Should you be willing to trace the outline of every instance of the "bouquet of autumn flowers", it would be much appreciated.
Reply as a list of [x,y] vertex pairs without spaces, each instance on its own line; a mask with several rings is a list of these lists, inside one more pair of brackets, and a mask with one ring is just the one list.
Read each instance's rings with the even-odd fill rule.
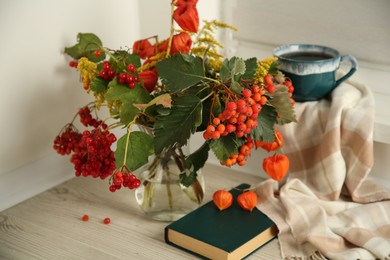
[[[255,58],[243,59],[238,57],[224,58],[219,51],[223,46],[213,37],[217,28],[236,30],[232,26],[216,21],[204,21],[204,25],[200,27],[196,5],[198,0],[174,0],[171,4],[172,8],[171,31],[170,36],[161,41],[156,37],[138,40],[128,49],[113,50],[103,46],[101,41],[96,35],[89,33],[78,33],[78,41],[74,46],[65,48],[65,53],[73,58],[69,65],[78,69],[85,90],[94,95],[95,100],[80,109],[72,121],[66,124],[54,141],[54,149],[61,154],[71,154],[71,161],[74,165],[77,176],[90,176],[103,179],[110,177],[110,191],[114,191],[124,186],[133,189],[139,187],[141,182],[133,172],[147,163],[150,156],[170,151],[182,171],[179,181],[185,186],[191,186],[196,179],[197,171],[203,167],[211,150],[222,164],[228,167],[235,165],[244,165],[253,148],[261,147],[275,154],[264,159],[263,167],[270,177],[280,181],[286,173],[289,165],[288,158],[279,152],[284,140],[275,128],[275,124],[283,124],[295,121],[294,104],[291,94],[294,89],[291,81],[278,71],[276,57],[260,61]],[[205,141],[195,152],[185,156],[181,149],[195,132],[202,132]],[[104,107],[108,109],[109,119],[101,120],[96,112]],[[84,126],[91,128],[81,132],[74,126],[74,120],[78,117]],[[122,127],[125,133],[118,138],[109,131],[115,127]],[[116,151],[111,150],[111,145],[116,142]]]

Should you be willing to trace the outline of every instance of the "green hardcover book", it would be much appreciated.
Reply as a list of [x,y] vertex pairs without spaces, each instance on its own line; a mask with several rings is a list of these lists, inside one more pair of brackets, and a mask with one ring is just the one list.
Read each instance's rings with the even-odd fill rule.
[[168,225],[165,229],[165,241],[169,244],[204,257],[212,259],[242,259],[256,250],[268,242],[276,236],[278,231],[276,225],[269,218],[256,208],[253,209],[251,213],[240,208],[236,201],[237,196],[241,193],[241,190],[248,188],[249,184],[242,184],[230,191],[234,198],[233,205],[227,209],[220,211],[211,200],[207,203],[176,221]]

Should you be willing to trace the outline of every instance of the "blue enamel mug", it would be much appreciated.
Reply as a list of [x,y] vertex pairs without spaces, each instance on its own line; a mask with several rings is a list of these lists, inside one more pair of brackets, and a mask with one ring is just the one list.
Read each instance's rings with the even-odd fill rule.
[[[355,57],[351,55],[342,55],[336,50],[332,48],[324,46],[307,44],[287,44],[274,49],[273,54],[279,61],[279,69],[287,77],[291,79],[294,87],[293,97],[296,101],[300,102],[320,100],[328,95],[341,83],[354,74],[358,68],[358,63]],[[350,68],[348,72],[340,78],[336,80],[336,73],[340,66],[344,62],[349,62]]]

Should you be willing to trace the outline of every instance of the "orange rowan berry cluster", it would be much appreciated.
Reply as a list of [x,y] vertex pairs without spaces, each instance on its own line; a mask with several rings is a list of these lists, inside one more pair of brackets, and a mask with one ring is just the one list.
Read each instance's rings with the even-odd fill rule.
[[245,165],[247,161],[247,157],[250,156],[251,152],[252,149],[254,144],[251,138],[248,136],[246,139],[245,143],[241,145],[238,149],[239,153],[237,154],[232,154],[225,162],[221,162],[221,165],[228,166],[228,167],[232,166],[236,164],[240,166],[244,166]]
[[259,85],[253,85],[251,89],[247,88],[242,91],[242,97],[235,101],[228,101],[225,107],[225,110],[212,120],[212,123],[207,126],[206,130],[203,134],[204,139],[218,139],[222,136],[226,136],[230,133],[235,133],[237,137],[242,138],[245,134],[249,134],[251,130],[255,129],[258,124],[257,117],[263,106],[267,101],[267,97],[263,95],[266,93]]
[[273,75],[269,74],[267,74],[264,78],[264,82],[265,86],[264,86],[267,91],[272,94],[273,93],[276,91],[275,81],[279,84],[286,86],[288,89],[288,93],[290,93],[290,98],[292,102],[293,106],[295,104],[295,100],[292,97],[292,93],[294,92],[294,88],[290,79],[288,78],[282,77],[282,80],[278,79],[283,82],[278,82]]

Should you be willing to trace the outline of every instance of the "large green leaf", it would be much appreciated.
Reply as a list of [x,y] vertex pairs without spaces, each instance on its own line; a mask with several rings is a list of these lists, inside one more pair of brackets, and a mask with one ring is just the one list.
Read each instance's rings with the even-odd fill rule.
[[115,152],[116,166],[119,167],[124,165],[124,158],[126,153],[126,160],[125,165],[130,171],[134,171],[148,162],[148,157],[153,154],[153,138],[147,134],[143,132],[139,131],[135,131],[128,134],[130,135],[126,134],[119,139],[117,143],[117,148]]
[[108,85],[108,90],[105,96],[106,99],[111,100],[119,100],[123,103],[120,108],[120,119],[122,123],[127,124],[132,121],[139,111],[140,110],[133,105],[135,104],[144,104],[148,103],[151,99],[149,92],[139,85],[137,84],[133,90],[124,85],[118,83],[116,79],[113,79]]
[[226,83],[226,82],[231,81],[229,80],[235,81],[236,76],[239,76],[244,74],[246,70],[246,66],[244,60],[241,58],[235,57],[233,57],[229,59],[225,59],[222,65],[220,73],[221,80]]
[[107,90],[107,86],[109,82],[109,81],[106,80],[102,78],[98,77],[94,77],[91,82],[90,85],[90,89],[96,93],[101,93]]
[[244,79],[253,79],[255,75],[257,68],[258,68],[257,63],[257,59],[255,58],[252,58],[245,60],[245,65],[246,69],[244,75],[243,74],[241,78]]
[[210,146],[213,152],[220,162],[224,162],[233,154],[237,154],[238,152],[238,140],[236,135],[234,134],[230,134],[226,136],[222,136],[220,139],[214,140],[210,142]]
[[138,108],[133,105],[134,103],[130,101],[125,101],[121,104],[119,113],[120,117],[120,121],[125,125],[127,125],[131,122],[132,122],[135,117],[140,111]]
[[176,54],[172,56],[157,63],[156,67],[163,84],[166,85],[168,90],[175,93],[182,91],[200,82],[205,76],[204,71],[203,64],[202,60],[198,57],[192,56],[185,54],[176,53]]
[[276,119],[277,113],[274,107],[269,105],[266,105],[262,107],[262,108],[257,119],[258,121],[258,126],[252,131],[253,137],[253,138],[257,140],[261,140],[267,142],[273,142],[274,138],[274,124],[276,123]]
[[104,60],[105,58],[104,52],[101,52],[101,54],[98,58],[94,54],[95,50],[99,50],[103,49],[101,40],[94,34],[90,33],[78,33],[77,37],[78,43],[73,46],[65,48],[64,52],[69,55],[75,59],[78,59],[82,57],[86,57],[90,60],[96,62]]
[[279,64],[280,66],[280,62],[277,60],[273,62],[270,66],[268,70],[268,73],[271,74],[275,74],[279,72],[278,69]]
[[208,142],[203,142],[205,143],[194,152],[187,157],[185,161],[186,165],[187,168],[190,169],[195,172],[202,168],[205,164],[208,158],[208,153],[210,149]]
[[203,142],[205,143],[193,153],[188,156],[185,161],[186,167],[186,171],[182,172],[179,176],[181,184],[182,184],[187,187],[191,185],[195,180],[197,176],[197,172],[204,166],[208,158],[208,153],[210,149],[209,145],[207,142]]
[[152,99],[148,91],[142,87],[138,84],[136,84],[135,88],[131,89],[125,85],[119,84],[116,79],[113,79],[108,85],[109,88],[105,96],[106,99],[113,100],[118,100],[131,102],[135,104],[143,104],[148,103]]
[[185,145],[191,134],[195,133],[196,129],[201,123],[202,107],[202,101],[196,96],[184,96],[175,99],[172,108],[166,108],[164,107],[160,109],[154,126],[155,142],[155,149],[156,153],[160,153],[163,149],[172,147],[176,144]]
[[291,101],[290,96],[288,92],[288,88],[284,86],[279,86],[276,88],[276,92],[273,93],[271,97],[272,97],[269,101],[276,109],[276,111],[279,115],[277,121],[279,124],[283,124],[297,121],[296,118],[295,111]]

